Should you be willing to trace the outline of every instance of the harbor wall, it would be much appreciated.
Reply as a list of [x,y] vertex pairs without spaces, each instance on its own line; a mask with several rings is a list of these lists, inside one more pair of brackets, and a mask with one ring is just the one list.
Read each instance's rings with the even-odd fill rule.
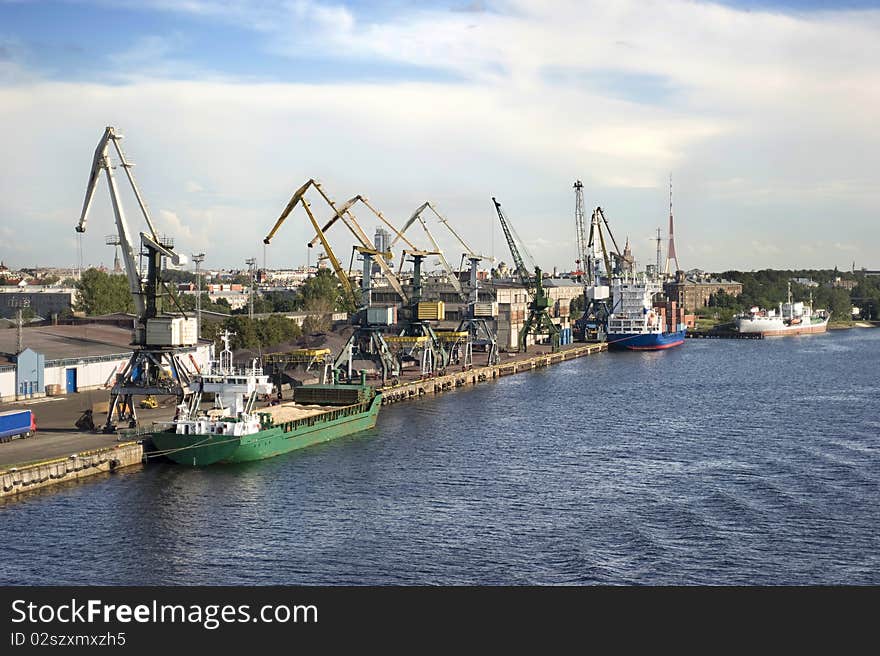
[[425,395],[442,393],[449,390],[494,380],[500,377],[528,371],[608,350],[607,342],[570,346],[556,352],[520,358],[495,365],[477,366],[467,370],[414,381],[406,381],[396,385],[380,388],[383,395],[383,405],[420,398]]
[[139,464],[143,458],[143,446],[138,442],[127,442],[107,448],[75,454],[65,458],[60,458],[32,464],[0,470],[0,498],[9,497],[24,491],[28,491],[105,472],[110,472],[123,467]]

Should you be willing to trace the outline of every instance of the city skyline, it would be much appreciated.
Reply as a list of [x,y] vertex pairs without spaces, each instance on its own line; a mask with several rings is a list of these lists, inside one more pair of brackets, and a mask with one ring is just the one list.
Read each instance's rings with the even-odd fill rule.
[[[677,253],[683,268],[712,270],[875,268],[880,196],[872,174],[880,165],[880,130],[873,118],[880,99],[880,16],[875,3],[763,2],[452,2],[248,3],[226,2],[94,2],[0,3],[0,134],[10,156],[0,179],[0,259],[13,266],[76,266],[79,247],[74,233],[94,147],[106,124],[120,128],[139,183],[159,229],[174,236],[182,253],[205,251],[219,268],[242,267],[249,256],[263,263],[263,239],[296,187],[315,176],[337,201],[363,193],[398,227],[423,201],[431,199],[475,248],[510,263],[490,198],[496,196],[540,266],[574,269],[574,179],[584,180],[587,209],[602,205],[620,242],[629,237],[637,261],[653,262],[656,228],[668,222],[668,175],[673,174]],[[306,265],[310,233],[305,216],[297,209],[265,253],[270,269]],[[84,262],[113,262],[103,238],[115,230],[103,180],[82,245]],[[348,260],[352,239],[335,228],[329,236],[341,259]],[[376,222],[361,210],[356,214],[371,237]],[[128,219],[140,227],[132,198],[124,197]]]

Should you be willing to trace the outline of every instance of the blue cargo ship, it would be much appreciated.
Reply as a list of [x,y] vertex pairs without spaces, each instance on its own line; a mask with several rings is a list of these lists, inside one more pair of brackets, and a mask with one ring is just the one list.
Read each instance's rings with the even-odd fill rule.
[[616,334],[608,336],[608,343],[610,348],[637,350],[660,350],[669,348],[683,344],[685,337],[685,329],[680,331],[659,333],[639,334]]
[[683,311],[672,303],[654,303],[654,297],[661,293],[662,289],[659,283],[644,276],[624,276],[612,280],[612,308],[607,320],[607,341],[610,348],[634,350],[662,350],[684,344],[686,326],[683,322]]

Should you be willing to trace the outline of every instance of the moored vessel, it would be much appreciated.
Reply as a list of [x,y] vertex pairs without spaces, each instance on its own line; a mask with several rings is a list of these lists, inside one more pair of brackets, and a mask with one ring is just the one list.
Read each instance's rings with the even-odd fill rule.
[[611,312],[607,319],[607,339],[609,347],[617,349],[640,350],[661,350],[684,344],[685,335],[684,312],[675,302],[655,302],[654,298],[662,292],[660,283],[645,276],[626,276],[612,279],[612,301]]
[[[176,418],[164,428],[150,433],[157,451],[175,462],[192,466],[204,466],[217,463],[240,463],[268,458],[374,427],[381,405],[381,395],[366,384],[366,375],[362,371],[360,384],[307,385],[294,388],[294,402],[278,403],[257,409],[258,399],[271,397],[275,387],[254,360],[248,368],[234,368],[228,342],[230,334],[221,335],[225,349],[198,378],[194,385],[198,391],[186,402],[178,406]],[[214,407],[206,411],[200,408],[203,393],[214,394]]]
[[788,288],[788,301],[779,305],[778,309],[764,309],[757,307],[753,307],[747,312],[739,314],[734,317],[734,324],[737,332],[747,334],[759,334],[765,337],[823,333],[827,330],[830,313],[824,310],[814,310],[811,297],[808,306],[801,302],[792,302],[790,282]]

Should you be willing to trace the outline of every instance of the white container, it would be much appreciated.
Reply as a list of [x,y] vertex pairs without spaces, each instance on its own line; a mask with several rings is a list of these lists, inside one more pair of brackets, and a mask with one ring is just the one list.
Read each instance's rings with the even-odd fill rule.
[[474,304],[474,317],[498,317],[498,302],[479,302]]
[[604,300],[610,298],[610,288],[607,286],[594,286],[587,288],[587,298],[590,300]]
[[165,317],[159,317],[147,320],[146,341],[147,345],[156,346],[189,346],[197,343],[197,323],[195,318]]
[[390,307],[371,307],[367,308],[367,323],[375,325],[394,325],[397,321],[397,306],[392,306]]

